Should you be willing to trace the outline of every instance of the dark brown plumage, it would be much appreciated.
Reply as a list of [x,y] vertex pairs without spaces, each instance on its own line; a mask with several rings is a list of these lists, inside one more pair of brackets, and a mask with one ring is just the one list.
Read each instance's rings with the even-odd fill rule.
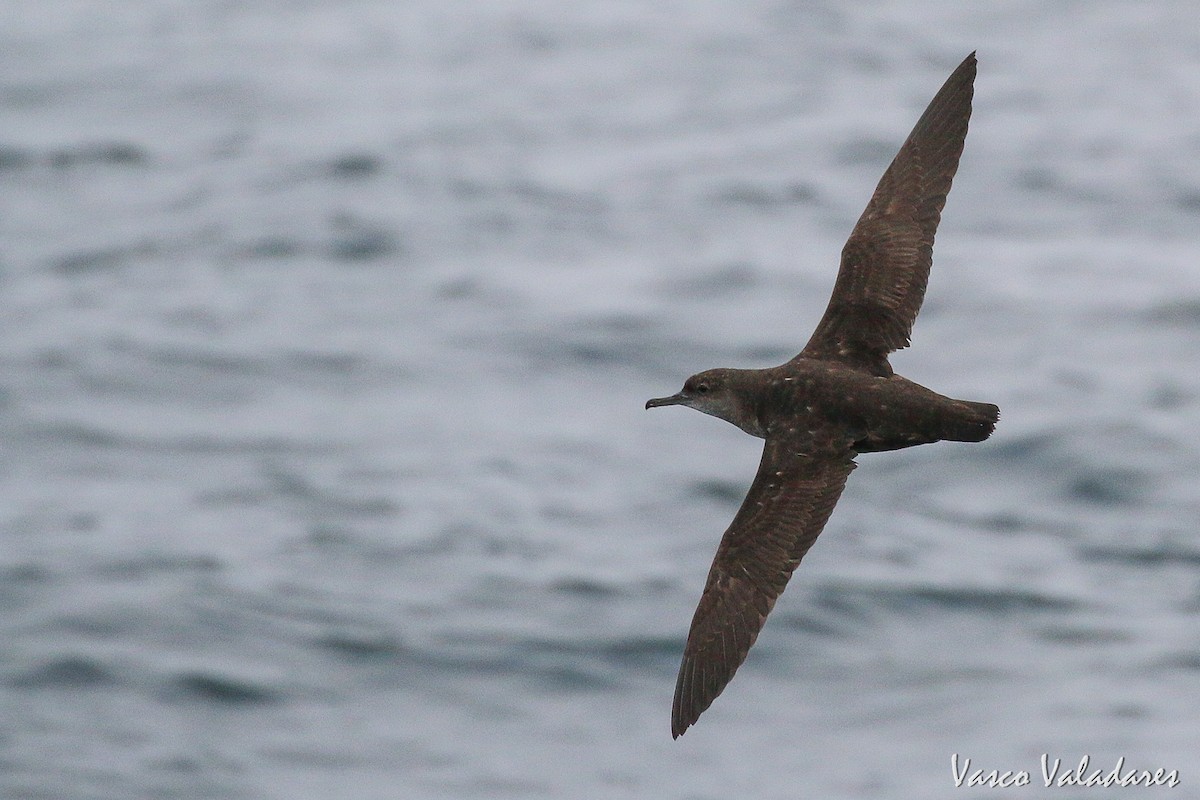
[[747,497],[721,540],[687,639],[673,704],[671,733],[677,738],[706,710],[741,665],[779,595],[830,516],[859,453],[891,450],[943,440],[976,442],[988,438],[1000,414],[996,405],[947,398],[893,373],[886,355],[909,344],[912,326],[925,293],[937,225],[962,152],[970,113],[976,62],[972,52],[944,83],[884,174],[842,252],[841,266],[829,304],[805,350],[782,366],[758,370],[714,369],[691,376],[677,395],[647,401],[646,408],[680,403],[726,420],[765,441],[761,463]]

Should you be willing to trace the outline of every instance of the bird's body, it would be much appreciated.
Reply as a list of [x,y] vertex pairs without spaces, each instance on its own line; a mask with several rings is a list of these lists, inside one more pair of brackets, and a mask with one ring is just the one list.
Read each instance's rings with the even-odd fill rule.
[[966,137],[976,60],[971,53],[939,91],[886,171],[843,250],[841,266],[829,305],[804,351],[785,364],[767,369],[713,369],[691,376],[677,395],[648,401],[647,407],[683,404],[730,422],[765,441],[760,467],[747,496],[721,541],[690,630],[677,683],[672,716],[672,735],[679,737],[722,691],[744,659],[793,572],[826,524],[860,453],[886,451],[944,440],[976,443],[990,436],[1000,413],[994,404],[950,399],[893,373],[886,355],[906,345],[926,289],[935,232]]
[[958,441],[981,441],[992,431],[995,406],[948,398],[896,374],[881,376],[819,359],[799,357],[783,365],[765,369],[715,369],[695,376],[710,386],[719,385],[736,400],[713,414],[760,438],[808,430],[835,430],[844,442],[858,453],[892,450],[943,440]]

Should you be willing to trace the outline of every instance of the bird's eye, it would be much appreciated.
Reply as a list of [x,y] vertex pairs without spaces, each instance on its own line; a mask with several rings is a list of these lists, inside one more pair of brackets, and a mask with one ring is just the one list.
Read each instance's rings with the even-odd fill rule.
[[699,383],[696,389],[699,394],[704,394],[708,393],[710,386],[706,383]]

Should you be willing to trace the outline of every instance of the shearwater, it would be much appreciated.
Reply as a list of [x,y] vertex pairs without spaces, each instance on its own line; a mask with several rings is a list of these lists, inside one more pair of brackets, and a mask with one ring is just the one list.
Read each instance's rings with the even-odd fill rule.
[[926,291],[936,229],[962,153],[970,115],[977,61],[973,52],[958,66],[932,100],[886,171],[842,250],[840,268],[827,309],[801,353],[783,365],[766,369],[711,369],[689,377],[678,394],[647,401],[646,408],[682,404],[727,421],[766,441],[758,472],[741,507],[721,540],[690,628],[677,681],[672,712],[672,735],[677,739],[711,705],[741,665],[789,578],[826,524],[860,453],[887,451],[940,441],[979,442],[990,436],[1000,415],[996,404],[951,399],[893,373],[887,354],[909,345],[911,330]]

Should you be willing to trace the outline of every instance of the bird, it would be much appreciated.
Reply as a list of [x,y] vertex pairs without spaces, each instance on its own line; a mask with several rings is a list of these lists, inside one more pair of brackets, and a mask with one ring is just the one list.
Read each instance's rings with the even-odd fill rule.
[[732,423],[749,434],[765,440],[759,468],[743,502],[721,540],[690,627],[677,680],[671,716],[672,738],[682,735],[724,690],[746,657],[790,577],[826,525],[860,454],[888,451],[941,441],[980,442],[992,435],[1000,409],[991,403],[951,399],[894,373],[887,355],[907,346],[927,287],[935,234],[963,149],[970,116],[977,62],[974,51],[948,76],[885,171],[843,248],[831,299],[802,352],[782,365],[764,369],[712,368],[689,377],[677,394],[647,401],[646,409],[679,404]]

